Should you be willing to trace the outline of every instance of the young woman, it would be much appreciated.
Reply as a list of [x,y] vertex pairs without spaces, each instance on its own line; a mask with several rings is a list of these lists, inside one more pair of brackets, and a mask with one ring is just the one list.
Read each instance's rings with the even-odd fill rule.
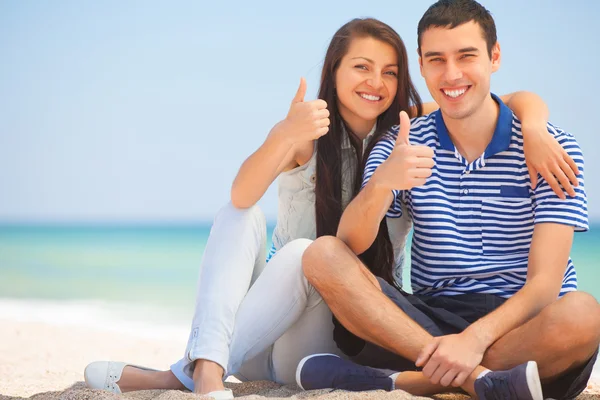
[[[297,363],[306,355],[317,353],[338,353],[332,336],[333,326],[331,313],[316,291],[308,283],[302,273],[301,258],[311,239],[324,235],[335,235],[342,212],[359,188],[363,159],[383,133],[398,122],[401,109],[415,117],[438,108],[433,104],[422,104],[409,76],[406,48],[398,34],[386,24],[373,19],[354,19],[335,32],[325,57],[318,100],[305,102],[306,82],[302,80],[285,119],[274,126],[263,145],[244,162],[233,184],[230,203],[221,209],[215,219],[203,258],[198,282],[196,308],[187,348],[183,358],[168,371],[155,371],[118,362],[94,362],[86,367],[85,378],[88,386],[117,392],[146,389],[188,389],[217,398],[232,398],[232,393],[223,387],[223,377],[232,374],[242,380],[270,380],[287,384],[294,383]],[[522,120],[528,158],[535,176],[539,170],[546,179],[559,180],[568,192],[572,191],[569,181],[575,182],[573,162],[546,131],[547,110],[545,104],[536,96],[526,92],[502,97]],[[376,244],[363,256],[373,272],[392,283],[400,282],[405,237],[410,228],[410,220],[396,219],[383,226]],[[279,176],[279,211],[271,250],[265,262],[266,229],[264,216],[255,204]],[[396,264],[396,273],[391,272],[390,263]]]

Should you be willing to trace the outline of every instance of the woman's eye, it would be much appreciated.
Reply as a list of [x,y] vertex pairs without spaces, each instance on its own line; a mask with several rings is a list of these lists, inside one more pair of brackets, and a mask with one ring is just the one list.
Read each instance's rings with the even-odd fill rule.
[[367,67],[364,65],[358,65],[356,66],[355,67],[355,68],[365,70],[367,70]]
[[397,76],[397,73],[394,71],[389,71],[385,72],[386,75]]

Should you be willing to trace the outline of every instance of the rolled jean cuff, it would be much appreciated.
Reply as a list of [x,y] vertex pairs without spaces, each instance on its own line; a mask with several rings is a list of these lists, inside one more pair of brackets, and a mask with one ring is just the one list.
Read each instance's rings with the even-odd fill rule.
[[201,359],[210,361],[215,363],[222,367],[224,371],[224,376],[228,375],[227,374],[228,361],[229,355],[229,351],[221,351],[214,349],[196,349],[192,348],[187,355],[187,361],[192,365],[188,368],[190,372],[190,378],[193,374],[193,363],[197,360]]
[[179,381],[189,390],[193,392],[194,388],[194,384],[193,381],[192,376],[188,376],[185,371],[190,371],[191,366],[189,361],[185,357],[176,363],[170,366],[170,370]]
[[196,354],[200,354],[202,355],[183,358],[176,363],[170,366],[170,370],[175,376],[188,390],[193,391],[194,387],[193,379],[194,365],[196,360],[200,359],[215,362],[224,369],[223,380],[227,375],[227,362],[223,362],[223,360],[227,360],[228,354],[224,354],[213,350],[205,353],[196,352]]
[[[226,372],[229,359],[229,346],[225,340],[214,340],[218,338],[224,337],[227,335],[221,330],[212,330],[210,331],[202,330],[197,326],[192,329],[192,333],[186,348],[185,358],[186,358],[190,364],[199,359],[202,359],[214,362],[220,365],[224,370]],[[191,378],[193,371],[193,366],[189,369]]]

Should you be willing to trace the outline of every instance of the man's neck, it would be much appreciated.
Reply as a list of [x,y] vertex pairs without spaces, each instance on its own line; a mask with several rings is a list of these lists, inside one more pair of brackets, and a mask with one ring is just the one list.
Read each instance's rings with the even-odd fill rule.
[[461,155],[470,163],[481,156],[491,141],[495,131],[499,115],[499,106],[490,95],[486,99],[476,112],[472,115],[466,118],[460,119],[453,119],[443,114],[445,124],[452,142]]

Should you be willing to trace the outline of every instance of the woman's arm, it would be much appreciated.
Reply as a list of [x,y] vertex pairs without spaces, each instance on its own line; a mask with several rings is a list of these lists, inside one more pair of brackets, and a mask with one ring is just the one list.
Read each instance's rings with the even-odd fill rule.
[[[264,143],[249,157],[243,163],[233,183],[231,191],[231,201],[235,208],[248,208],[254,205],[263,195],[271,184],[282,171],[291,169],[298,165],[296,162],[296,154],[300,144],[295,144],[287,137],[286,132],[285,120],[274,126]],[[309,145],[312,143],[306,142],[305,144]]]
[[549,131],[547,126],[549,111],[544,101],[536,94],[524,91],[520,91],[500,97],[514,113],[521,122],[524,144],[524,150],[526,161],[530,176],[532,188],[536,187],[538,179],[538,173],[546,180],[554,192],[562,199],[566,197],[562,190],[574,198],[575,194],[573,186],[578,187],[578,181],[576,177],[579,173],[576,163],[568,154]]
[[[544,101],[536,94],[524,91],[520,91],[500,96],[501,100],[512,110],[521,122],[524,141],[524,151],[533,189],[537,186],[538,173],[545,179],[556,194],[564,199],[563,189],[572,197],[576,196],[573,186],[578,187],[577,176],[579,172],[574,161],[548,131],[547,125],[549,114],[548,108]],[[423,115],[436,111],[440,107],[434,102],[423,103]],[[413,115],[417,110],[413,107]]]
[[306,157],[306,153],[312,152],[315,140],[328,132],[329,120],[329,114],[326,102],[322,100],[304,102],[304,97],[306,90],[306,83],[303,77],[299,88],[293,100],[286,118],[274,126],[264,143],[242,165],[233,183],[231,191],[231,201],[235,208],[248,208],[254,205],[264,194],[270,185],[282,171],[291,169],[307,161],[311,157]]

